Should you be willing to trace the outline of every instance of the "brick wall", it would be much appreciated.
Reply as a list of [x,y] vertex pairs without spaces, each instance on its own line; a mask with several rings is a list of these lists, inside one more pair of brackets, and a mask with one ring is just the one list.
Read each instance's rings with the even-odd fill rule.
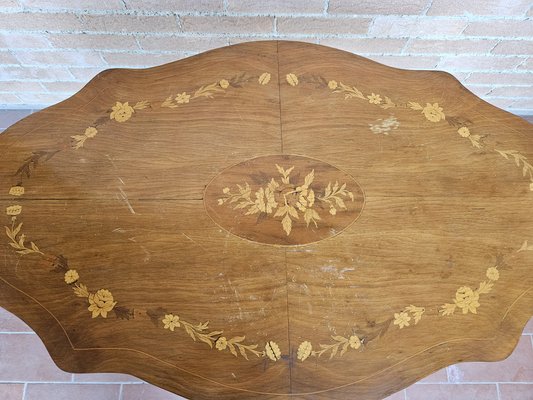
[[113,67],[146,67],[171,61],[210,49],[244,41],[275,38],[308,41],[345,49],[399,68],[440,69],[453,73],[471,90],[495,105],[521,114],[533,114],[533,12],[531,0],[223,0],[0,0],[0,108],[36,108],[51,104],[68,97],[99,71]]

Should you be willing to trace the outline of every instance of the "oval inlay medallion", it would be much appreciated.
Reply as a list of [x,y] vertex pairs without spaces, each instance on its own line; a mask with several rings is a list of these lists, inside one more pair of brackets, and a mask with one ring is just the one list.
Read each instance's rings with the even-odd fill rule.
[[365,202],[363,190],[352,176],[327,163],[306,157],[294,155],[273,155],[254,158],[225,169],[209,183],[205,190],[204,201],[208,213],[214,221],[224,229],[242,238],[263,243],[279,245],[302,245],[318,241],[338,234],[354,222],[361,213]]

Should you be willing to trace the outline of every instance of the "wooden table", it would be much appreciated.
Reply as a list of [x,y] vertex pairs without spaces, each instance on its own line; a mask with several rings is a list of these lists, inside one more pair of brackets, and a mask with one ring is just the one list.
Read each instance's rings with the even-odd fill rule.
[[237,45],[147,70],[111,70],[101,73],[72,98],[22,120],[0,136],[1,205],[5,211],[5,235],[0,244],[0,305],[18,315],[39,334],[56,363],[69,372],[126,372],[174,392],[195,399],[279,398],[380,399],[447,365],[467,360],[497,361],[511,353],[533,309],[533,165],[532,125],[478,99],[447,73],[393,69],[341,51],[310,44],[272,41]]

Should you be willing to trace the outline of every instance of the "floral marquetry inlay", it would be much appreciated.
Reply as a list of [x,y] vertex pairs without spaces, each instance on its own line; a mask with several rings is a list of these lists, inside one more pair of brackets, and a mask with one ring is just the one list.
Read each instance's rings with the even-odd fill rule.
[[314,242],[339,233],[354,221],[360,215],[364,202],[363,191],[353,177],[326,163],[300,156],[265,156],[246,161],[224,171],[212,181],[206,190],[205,202],[209,214],[217,223],[227,230],[239,236],[252,240],[271,244],[290,245]]
[[[321,65],[323,57],[299,60],[281,41],[249,62],[246,50],[218,63],[202,55],[182,74],[174,74],[173,65],[138,73],[136,82],[107,73],[100,78],[110,89],[96,91],[94,101],[82,107],[83,92],[76,98],[79,115],[62,119],[62,106],[31,120],[8,132],[3,190],[5,276],[0,276],[0,298],[8,305],[28,307],[28,320],[49,319],[50,334],[72,335],[71,348],[105,363],[108,352],[117,363],[130,359],[151,373],[155,384],[181,387],[190,382],[198,398],[241,398],[310,397],[337,398],[328,392],[339,389],[339,398],[383,398],[383,382],[412,379],[410,368],[420,375],[441,364],[431,359],[459,348],[510,348],[506,335],[499,344],[484,336],[484,326],[490,319],[506,330],[520,325],[517,312],[533,292],[527,269],[533,250],[526,209],[533,193],[533,168],[526,136],[514,140],[511,128],[501,135],[496,123],[463,100],[432,89],[433,81],[411,89],[416,79],[400,90],[385,73],[345,72],[341,61],[333,69]],[[369,396],[347,393],[360,387],[377,389]],[[27,294],[36,304],[11,302]],[[65,321],[63,332],[54,328]]]

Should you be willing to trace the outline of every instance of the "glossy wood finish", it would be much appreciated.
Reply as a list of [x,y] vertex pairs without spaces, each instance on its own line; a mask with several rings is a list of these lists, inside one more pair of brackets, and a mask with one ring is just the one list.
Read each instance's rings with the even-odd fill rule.
[[39,334],[59,367],[76,372],[126,372],[189,398],[345,398],[380,399],[449,364],[467,360],[498,360],[510,354],[533,310],[533,218],[531,211],[533,181],[531,125],[478,99],[446,73],[397,70],[335,49],[295,42],[257,42],[228,47],[148,70],[110,70],[98,75],[82,91],[66,101],[22,120],[0,136],[0,202],[6,213],[6,234],[0,248],[0,305],[20,316]]

